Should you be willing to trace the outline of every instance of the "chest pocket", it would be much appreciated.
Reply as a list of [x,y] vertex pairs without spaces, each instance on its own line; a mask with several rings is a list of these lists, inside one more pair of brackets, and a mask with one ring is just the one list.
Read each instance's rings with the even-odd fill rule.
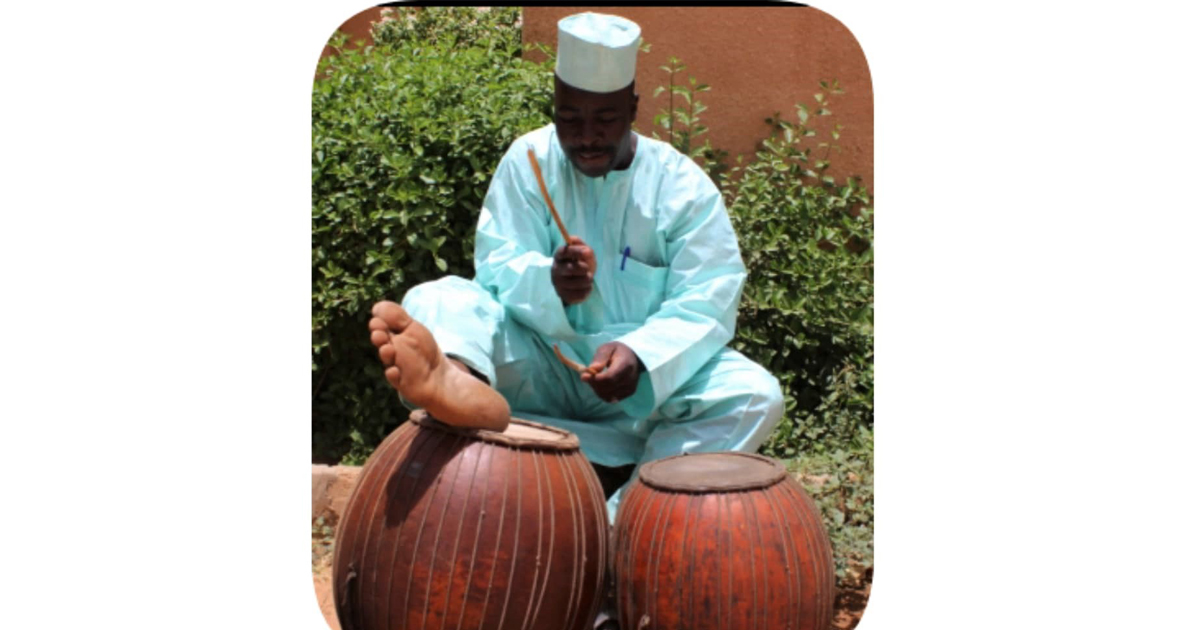
[[612,314],[617,322],[642,324],[649,316],[658,311],[665,297],[666,282],[669,268],[648,265],[630,257],[625,259],[624,269],[620,269],[620,258],[615,258],[611,274],[616,301],[617,312]]

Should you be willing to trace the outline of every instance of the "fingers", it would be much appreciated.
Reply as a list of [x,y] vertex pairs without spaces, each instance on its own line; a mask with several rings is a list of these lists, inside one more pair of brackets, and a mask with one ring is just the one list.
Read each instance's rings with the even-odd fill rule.
[[618,387],[623,383],[631,379],[636,383],[636,366],[621,365],[614,362],[608,365],[601,371],[589,368],[595,375],[595,383],[601,387]]
[[564,246],[555,252],[554,258],[556,265],[568,269],[579,269],[585,273],[590,273],[594,271],[595,261],[594,253],[589,246]]
[[590,287],[594,273],[594,258],[590,260],[583,258],[584,252],[574,251],[578,248],[564,247],[555,253],[555,261],[553,269],[557,284],[568,283],[575,288]]
[[571,305],[577,304],[585,301],[590,294],[590,286],[589,288],[577,290],[567,290],[559,289],[558,293],[560,297],[566,304]]
[[603,344],[597,351],[589,370],[604,369],[596,375],[584,375],[583,380],[591,386],[599,398],[610,403],[625,399],[636,391],[638,380],[636,355],[624,345],[617,343]]
[[592,280],[588,277],[558,277],[552,279],[556,290],[563,298],[569,301],[573,298],[577,298],[580,302],[590,293],[593,287]]
[[554,257],[557,262],[564,263],[572,261],[583,262],[589,263],[589,269],[594,270],[595,256],[594,252],[579,236],[571,236],[566,244],[561,247],[555,252]]
[[572,235],[568,240],[567,244],[573,252],[578,253],[581,257],[590,258],[594,258],[594,252],[580,237]]
[[586,372],[581,376],[582,380],[590,385],[597,396],[605,402],[614,403],[629,397],[635,393],[637,386],[637,380],[636,373],[630,373],[622,374],[614,370],[608,370],[598,375],[592,375]]
[[567,244],[557,250],[554,255],[554,264],[552,268],[552,281],[559,296],[569,305],[584,301],[592,291],[595,266],[594,252],[578,236],[571,236]]
[[600,373],[609,363],[614,353],[615,347],[609,344],[604,344],[599,347],[596,352],[591,363],[587,368],[594,373]]
[[557,284],[560,289],[571,291],[584,291],[590,289],[592,285],[592,281],[589,275],[562,275],[558,280]]
[[580,263],[585,266],[591,272],[595,272],[596,263],[595,252],[589,247],[585,245],[581,246],[572,246],[571,248],[573,253],[579,256]]

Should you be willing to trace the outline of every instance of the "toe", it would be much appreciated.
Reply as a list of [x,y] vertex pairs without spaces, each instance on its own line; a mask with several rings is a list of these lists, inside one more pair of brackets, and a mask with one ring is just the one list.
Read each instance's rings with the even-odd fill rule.
[[380,348],[391,345],[389,341],[391,337],[388,332],[381,330],[372,330],[370,337],[372,344]]
[[384,371],[384,376],[393,387],[399,389],[400,385],[401,372],[400,372],[399,368],[393,366]]
[[[381,361],[385,366],[393,366],[395,363],[395,347],[391,344],[383,344],[379,346],[378,354]],[[378,334],[378,331],[372,334]]]
[[412,320],[405,310],[398,304],[388,301],[377,302],[372,309],[372,314],[383,321],[390,330],[394,331],[401,331],[405,329]]

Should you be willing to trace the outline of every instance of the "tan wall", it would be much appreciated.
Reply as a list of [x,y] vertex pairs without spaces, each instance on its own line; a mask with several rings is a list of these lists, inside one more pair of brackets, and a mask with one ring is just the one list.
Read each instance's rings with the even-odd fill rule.
[[770,7],[525,7],[523,21],[525,41],[557,45],[557,20],[574,13],[588,10],[627,17],[641,25],[644,41],[651,43],[651,53],[639,55],[636,81],[641,98],[636,128],[647,136],[653,128],[653,116],[666,107],[667,94],[652,98],[655,87],[666,84],[666,73],[659,69],[673,55],[688,66],[684,73],[713,88],[699,98],[709,108],[700,117],[714,146],[751,158],[757,143],[770,130],[762,121],[777,111],[796,122],[795,103],[813,104],[812,96],[819,88],[819,80],[837,78],[846,93],[833,98],[830,107],[834,115],[823,120],[842,124],[841,153],[831,155],[831,176],[859,175],[873,193],[873,99],[868,64],[853,34],[835,18],[814,8],[791,6]]
[[[716,147],[750,157],[768,129],[763,120],[777,111],[795,122],[795,103],[813,104],[812,96],[819,88],[819,80],[837,78],[845,91],[829,104],[834,115],[820,121],[825,126],[834,121],[843,125],[840,154],[832,154],[830,173],[836,177],[859,176],[873,193],[873,98],[868,66],[859,45],[849,30],[833,17],[814,8],[793,6],[761,7],[525,7],[523,15],[524,41],[557,46],[557,21],[567,15],[586,10],[619,14],[640,24],[645,42],[651,43],[651,53],[639,55],[637,78],[641,97],[637,129],[648,135],[653,128],[653,116],[668,105],[666,94],[653,98],[654,88],[666,83],[666,73],[659,69],[673,55],[688,67],[683,73],[713,87],[699,98],[709,108],[700,117],[710,130],[707,136]],[[378,20],[380,8],[372,7],[352,17],[339,28],[357,39],[370,40],[370,22]]]

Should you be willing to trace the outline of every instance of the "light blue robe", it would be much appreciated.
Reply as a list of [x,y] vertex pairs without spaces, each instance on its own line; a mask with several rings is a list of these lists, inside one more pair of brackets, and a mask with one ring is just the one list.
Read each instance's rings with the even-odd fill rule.
[[[476,233],[474,282],[452,276],[413,288],[404,298],[403,307],[430,329],[442,350],[480,371],[509,402],[514,415],[564,428],[579,435],[583,452],[592,462],[612,466],[640,463],[684,452],[758,449],[782,416],[782,395],[776,378],[726,345],[733,337],[738,304],[747,273],[720,192],[698,165],[666,143],[640,136],[630,168],[592,179],[576,171],[561,149],[552,124],[518,138],[499,163],[484,201]],[[533,147],[551,197],[569,233],[579,237],[596,252],[593,291],[583,303],[565,307],[550,280],[553,253],[565,243],[542,196],[526,153]],[[606,403],[553,355],[552,344],[580,363],[589,364],[598,346],[616,340],[629,346],[645,365],[634,395],[615,404]],[[608,502],[612,518],[624,488]]]

